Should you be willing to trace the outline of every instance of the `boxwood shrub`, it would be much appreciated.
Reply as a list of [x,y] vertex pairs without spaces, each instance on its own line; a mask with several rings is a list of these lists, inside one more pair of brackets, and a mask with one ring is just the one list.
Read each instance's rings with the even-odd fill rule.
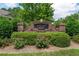
[[75,42],[79,43],[79,34],[74,36],[73,36],[72,40]]
[[36,46],[38,48],[48,48],[49,42],[48,44],[47,40],[41,39],[37,39]]
[[16,49],[19,49],[24,47],[25,46],[24,39],[20,38],[18,40],[17,38],[14,42],[14,45]]
[[40,33],[37,35],[36,46],[38,48],[48,48],[49,44],[49,40],[51,37],[50,33],[46,32],[47,33]]
[[57,33],[52,33],[52,35],[50,40],[50,44],[52,44],[59,47],[68,47],[70,44],[70,39],[69,35],[63,32],[55,32]]

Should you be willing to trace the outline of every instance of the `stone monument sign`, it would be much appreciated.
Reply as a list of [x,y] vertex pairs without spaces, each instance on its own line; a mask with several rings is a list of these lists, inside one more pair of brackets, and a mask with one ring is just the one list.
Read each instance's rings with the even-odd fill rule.
[[30,31],[43,32],[49,31],[58,32],[65,32],[65,26],[62,22],[59,26],[60,27],[55,27],[55,25],[48,21],[33,21],[29,27],[29,28],[26,29],[23,24],[22,22],[18,23],[18,31],[22,31],[20,32],[25,31]]

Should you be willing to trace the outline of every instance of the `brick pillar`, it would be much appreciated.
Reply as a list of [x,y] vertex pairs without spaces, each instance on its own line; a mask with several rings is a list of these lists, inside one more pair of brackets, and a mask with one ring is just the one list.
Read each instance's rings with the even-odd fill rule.
[[59,25],[59,31],[61,32],[65,32],[65,23],[64,25],[63,23]]
[[52,31],[56,32],[54,31],[56,31],[55,26],[56,25],[52,24]]
[[24,26],[23,22],[18,22],[20,23],[17,23],[18,30],[19,32],[23,32],[24,28]]

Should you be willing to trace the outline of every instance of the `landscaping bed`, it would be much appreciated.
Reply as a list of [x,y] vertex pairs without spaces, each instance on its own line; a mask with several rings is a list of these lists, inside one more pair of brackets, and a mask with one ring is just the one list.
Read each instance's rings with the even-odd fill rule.
[[[26,55],[37,55],[35,56],[40,55],[42,56],[43,54],[44,56],[46,55],[50,56],[48,55],[62,55],[62,54],[63,53],[63,56],[65,52],[64,53],[63,52],[61,53],[62,52],[55,52],[57,51],[64,50],[73,49],[77,48],[78,50],[79,44],[79,43],[74,42],[73,43],[74,39],[70,39],[70,37],[67,33],[63,32],[13,32],[12,36],[11,34],[11,39],[5,38],[7,39],[1,39],[0,42],[1,42],[0,45],[1,46],[0,49],[0,54],[3,55],[16,55],[14,56],[19,55],[23,55],[21,56]],[[76,38],[77,39],[76,42],[78,40],[77,37],[79,37],[78,35]],[[68,54],[66,53],[66,55],[70,55]],[[74,38],[76,37],[71,37]],[[10,44],[7,44],[8,43]],[[58,53],[60,54],[57,54]]]
[[[54,46],[51,45],[51,46],[49,46],[49,48],[42,48],[42,49],[39,49],[34,46],[26,46],[24,48],[21,49],[15,49],[14,46],[8,46],[4,48],[0,48],[0,55],[15,55],[16,56],[16,55],[28,55],[31,56],[31,55],[36,55],[37,54],[37,55],[40,55],[41,57],[42,53],[44,54],[44,53],[46,53],[45,55],[50,55],[50,57],[53,52],[60,51],[60,50],[69,50],[68,52],[70,51],[71,52],[69,49],[79,49],[79,44],[75,43],[75,42],[71,42],[71,45],[69,47],[62,48]],[[63,52],[63,53],[66,53],[66,55],[68,55],[66,52]],[[47,54],[47,53],[50,53],[50,54]],[[61,54],[61,55],[64,55],[64,54]],[[73,55],[73,52],[72,52]],[[35,53],[33,54],[33,53]],[[62,53],[62,52],[61,52]],[[59,55],[59,54],[58,54]]]
[[53,45],[59,47],[66,47],[70,46],[70,37],[67,33],[63,32],[14,32],[11,37],[12,41],[13,39],[13,44],[17,50],[18,49],[22,48],[26,45],[34,45],[38,48],[47,48],[50,46],[48,45]]

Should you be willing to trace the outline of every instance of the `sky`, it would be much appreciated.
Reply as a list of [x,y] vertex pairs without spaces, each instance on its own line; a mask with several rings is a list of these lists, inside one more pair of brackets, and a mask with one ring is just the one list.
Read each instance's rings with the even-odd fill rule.
[[55,10],[54,13],[54,17],[55,19],[62,18],[67,16],[78,12],[79,10],[79,3],[66,3],[56,4],[56,2],[53,6]]
[[[63,17],[61,18],[68,16],[66,15],[70,15],[79,11],[79,0],[53,0],[54,5],[53,3],[52,7],[55,9],[54,14],[54,18],[57,19]],[[16,3],[0,3],[0,8],[4,8],[2,7],[6,8],[5,7],[7,8],[11,7],[12,8],[18,6]]]

